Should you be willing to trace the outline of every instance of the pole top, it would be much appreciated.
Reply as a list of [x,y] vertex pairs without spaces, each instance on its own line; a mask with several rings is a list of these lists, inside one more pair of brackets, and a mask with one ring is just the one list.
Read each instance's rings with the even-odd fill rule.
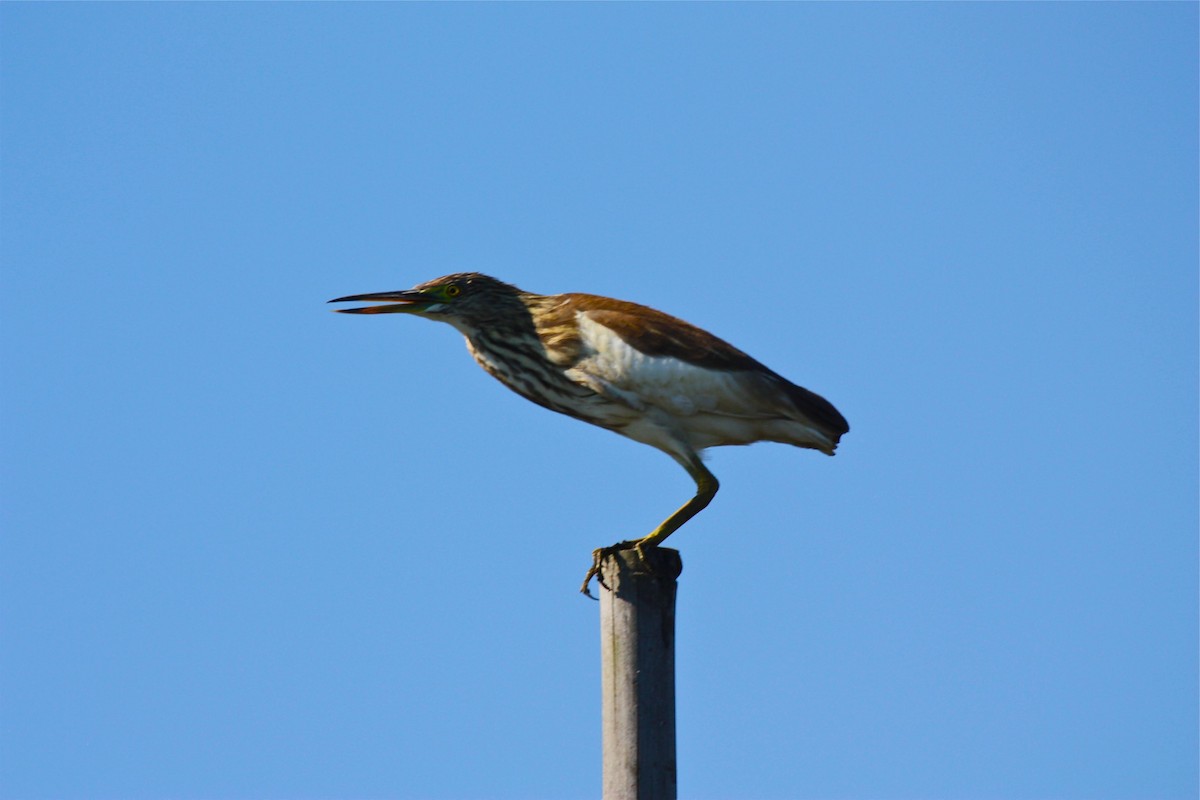
[[599,566],[599,575],[605,588],[618,593],[622,584],[643,584],[651,582],[664,586],[674,586],[682,570],[682,560],[678,550],[660,547],[649,547],[640,552],[636,549],[610,550],[602,554]]

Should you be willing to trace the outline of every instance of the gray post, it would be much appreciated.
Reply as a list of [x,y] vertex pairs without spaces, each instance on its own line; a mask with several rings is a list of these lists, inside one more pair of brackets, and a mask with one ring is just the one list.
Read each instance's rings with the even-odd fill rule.
[[676,585],[683,564],[677,550],[653,547],[645,551],[646,565],[632,549],[605,555],[601,571],[609,590],[600,589],[602,689],[603,800],[675,800],[677,795],[676,772],[674,654]]

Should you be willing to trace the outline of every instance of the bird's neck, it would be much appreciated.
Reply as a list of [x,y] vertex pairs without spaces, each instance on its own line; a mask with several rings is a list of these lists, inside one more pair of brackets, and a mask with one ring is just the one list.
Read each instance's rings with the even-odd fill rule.
[[517,362],[542,364],[546,362],[545,351],[538,334],[538,327],[533,314],[540,296],[530,295],[528,300],[525,296],[520,297],[520,302],[491,317],[472,320],[469,327],[461,326],[460,330],[468,340],[469,348],[477,361],[486,369],[506,382],[511,383],[502,373],[510,372],[507,366]]
[[470,331],[464,331],[470,352],[480,366],[511,389],[534,402],[556,411],[600,424],[601,419],[590,412],[591,406],[605,402],[589,389],[569,379],[564,373],[570,362],[563,362],[564,349],[546,338],[556,336],[559,301],[553,296],[522,296],[524,313],[506,315],[500,319],[477,321]]

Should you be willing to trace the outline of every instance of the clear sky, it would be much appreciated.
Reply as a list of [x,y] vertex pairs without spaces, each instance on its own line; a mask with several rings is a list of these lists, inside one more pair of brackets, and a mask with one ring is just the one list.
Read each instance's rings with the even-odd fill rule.
[[836,458],[770,443],[709,451],[723,488],[711,507],[670,540],[683,554],[678,617],[679,790],[685,798],[1195,798],[1197,791],[1197,4],[0,4],[0,381],[0,793],[6,798],[589,798],[600,794],[598,606],[575,593],[594,547],[646,533],[693,492],[689,477],[662,453],[527,403],[477,369],[454,329],[413,318],[336,316],[324,301],[346,294],[405,288],[450,271],[481,270],[535,292],[587,291],[647,303],[703,326],[836,404],[853,425]]

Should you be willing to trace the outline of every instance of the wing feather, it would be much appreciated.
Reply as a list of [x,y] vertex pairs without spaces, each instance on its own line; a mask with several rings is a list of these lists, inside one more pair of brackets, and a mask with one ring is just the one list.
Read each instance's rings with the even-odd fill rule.
[[844,417],[824,398],[791,382],[729,343],[687,322],[651,308],[589,295],[572,295],[582,342],[582,369],[626,392],[635,389],[642,400],[679,414],[700,411],[750,419],[801,418],[818,427],[834,441],[850,429]]

